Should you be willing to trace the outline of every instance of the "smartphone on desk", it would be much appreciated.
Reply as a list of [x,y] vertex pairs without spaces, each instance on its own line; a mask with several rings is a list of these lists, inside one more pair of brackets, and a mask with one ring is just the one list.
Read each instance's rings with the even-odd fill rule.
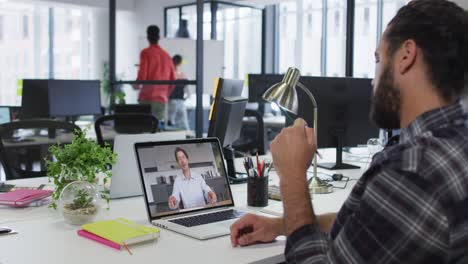
[[5,227],[0,227],[0,236],[7,235],[16,234],[17,232],[15,230]]

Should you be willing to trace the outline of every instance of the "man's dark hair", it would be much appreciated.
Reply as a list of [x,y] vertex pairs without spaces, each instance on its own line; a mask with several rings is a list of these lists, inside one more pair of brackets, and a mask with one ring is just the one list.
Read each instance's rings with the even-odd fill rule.
[[149,25],[147,29],[147,37],[148,41],[152,44],[158,44],[158,42],[160,38],[160,30],[158,26],[154,25]]
[[182,62],[182,56],[178,54],[177,54],[175,55],[174,55],[172,59],[173,59],[173,62],[175,66],[177,66],[181,64]]
[[388,51],[391,58],[401,46],[403,42],[409,39],[414,40],[417,46],[422,50],[423,58],[427,68],[427,74],[441,97],[447,100],[457,99],[462,94],[465,84],[468,79],[467,66],[468,68],[468,19],[467,12],[452,2],[445,0],[413,0],[399,10],[394,18],[389,22],[385,37],[389,45]]
[[177,147],[174,152],[175,160],[178,161],[177,153],[180,152],[184,153],[184,154],[188,160],[189,158],[189,157],[186,151],[183,149],[179,147]]

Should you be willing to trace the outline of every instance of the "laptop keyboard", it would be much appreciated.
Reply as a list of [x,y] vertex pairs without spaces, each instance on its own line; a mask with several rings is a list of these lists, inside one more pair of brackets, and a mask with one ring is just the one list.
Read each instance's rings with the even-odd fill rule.
[[170,222],[178,224],[186,227],[190,227],[207,224],[217,222],[233,219],[241,217],[244,213],[231,209],[232,210],[228,210],[199,215],[171,220],[169,220]]

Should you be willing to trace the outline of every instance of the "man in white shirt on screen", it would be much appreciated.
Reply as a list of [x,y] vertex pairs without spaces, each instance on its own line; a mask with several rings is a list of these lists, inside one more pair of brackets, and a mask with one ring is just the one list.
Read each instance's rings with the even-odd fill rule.
[[183,173],[183,177],[177,177],[175,181],[172,194],[168,200],[168,204],[171,209],[178,209],[181,201],[182,201],[184,209],[200,207],[206,206],[206,203],[213,204],[217,202],[217,198],[216,195],[199,174],[191,171],[189,166],[188,153],[183,149],[178,147],[174,150],[175,158]]

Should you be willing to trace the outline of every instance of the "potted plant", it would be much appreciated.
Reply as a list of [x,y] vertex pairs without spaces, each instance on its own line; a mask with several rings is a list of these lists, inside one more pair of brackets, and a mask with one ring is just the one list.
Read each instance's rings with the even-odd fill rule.
[[[49,207],[56,209],[59,198],[65,186],[75,181],[85,181],[94,184],[98,184],[99,180],[98,175],[103,175],[103,184],[107,184],[108,179],[112,176],[109,166],[115,163],[117,156],[109,146],[102,147],[94,141],[85,137],[85,132],[79,131],[75,131],[73,142],[64,146],[56,145],[50,147],[49,151],[54,159],[46,161],[49,181],[54,183],[55,189],[52,195],[52,202]],[[109,202],[108,196],[105,196],[107,203]]]
[[102,93],[105,99],[105,101],[104,99],[106,105],[120,104],[126,104],[126,100],[125,99],[126,95],[124,91],[123,92],[120,85],[115,85],[113,94],[111,94],[111,86],[109,74],[109,63],[104,61],[103,66],[103,72],[101,82],[101,87]]
[[99,194],[94,184],[84,181],[74,181],[66,186],[63,190],[60,196],[60,202],[59,202],[62,213],[64,217],[65,221],[71,224],[78,225],[92,221],[97,214],[99,209]]

